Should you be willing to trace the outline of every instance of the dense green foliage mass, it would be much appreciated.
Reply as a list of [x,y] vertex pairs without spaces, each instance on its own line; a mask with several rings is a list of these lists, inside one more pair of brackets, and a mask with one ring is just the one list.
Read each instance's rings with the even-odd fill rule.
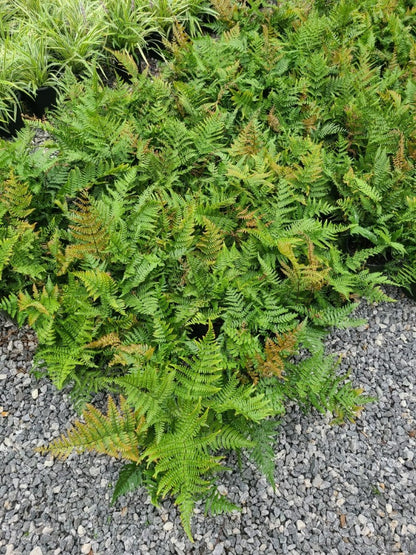
[[[90,76],[80,80],[65,74],[60,102],[46,122],[29,123],[14,142],[3,142],[0,157],[0,306],[21,324],[29,322],[39,337],[37,361],[58,388],[69,386],[81,406],[101,389],[120,396],[119,408],[110,396],[106,416],[89,404],[80,423],[46,449],[61,456],[88,448],[127,459],[114,498],[144,483],[155,502],[170,494],[176,498],[188,536],[193,507],[200,498],[213,513],[235,507],[216,490],[216,475],[228,469],[222,464],[225,450],[248,453],[273,484],[273,444],[276,432],[275,418],[283,413],[288,399],[333,415],[336,422],[355,418],[368,398],[336,372],[336,360],[324,354],[323,340],[330,327],[360,324],[349,317],[360,299],[389,300],[378,286],[393,282],[410,288],[416,280],[415,100],[416,10],[402,1],[331,2],[301,7],[292,2],[276,6],[263,2],[244,3],[214,0],[211,7],[219,16],[191,36],[179,22],[173,28],[158,73],[138,69],[134,55],[126,50],[115,54],[130,76],[128,81],[102,82],[103,66],[91,66]],[[52,138],[36,152],[30,146],[36,126],[47,130]],[[385,269],[371,273],[371,263]]]

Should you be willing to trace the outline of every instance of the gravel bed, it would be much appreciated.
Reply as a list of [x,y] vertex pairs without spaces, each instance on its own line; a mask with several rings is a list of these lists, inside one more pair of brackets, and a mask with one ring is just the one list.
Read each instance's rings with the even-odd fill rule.
[[175,506],[168,500],[158,509],[152,506],[146,494],[141,490],[122,498],[112,507],[109,502],[121,463],[102,456],[72,456],[64,463],[35,453],[32,448],[46,443],[63,431],[75,415],[67,396],[55,390],[47,380],[35,380],[29,372],[36,340],[29,330],[16,330],[12,322],[0,321],[0,552],[7,555],[86,554],[92,555],[153,554],[305,554],[416,554],[416,476],[415,467],[416,421],[416,303],[393,290],[398,302],[359,306],[357,315],[368,319],[367,326],[334,332],[327,341],[328,351],[344,354],[342,369],[351,368],[354,382],[364,387],[367,393],[379,397],[377,402],[367,407],[356,424],[332,427],[328,420],[315,413],[304,415],[293,406],[283,419],[276,451],[276,479],[278,486],[275,493],[252,465],[223,477],[221,488],[243,507],[240,513],[216,517],[204,517],[202,510],[196,514],[193,524],[195,543],[191,544],[184,535]]

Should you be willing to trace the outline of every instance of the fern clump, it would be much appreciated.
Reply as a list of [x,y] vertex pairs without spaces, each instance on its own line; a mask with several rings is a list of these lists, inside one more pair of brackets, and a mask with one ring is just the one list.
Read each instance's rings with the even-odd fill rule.
[[[224,2],[201,3],[201,12],[184,9],[184,25],[177,21],[164,40],[164,61],[157,76],[138,69],[131,51],[113,53],[129,72],[129,82],[103,83],[96,67],[85,80],[67,80],[59,106],[46,122],[31,124],[0,153],[1,192],[0,199],[0,306],[21,323],[28,322],[37,332],[39,344],[36,360],[58,388],[69,386],[85,416],[62,437],[40,451],[65,457],[72,451],[93,450],[126,460],[113,499],[143,484],[156,504],[168,494],[176,499],[189,538],[193,508],[200,499],[214,513],[235,507],[216,490],[216,475],[227,470],[223,460],[227,451],[247,452],[273,484],[273,453],[277,418],[283,414],[288,400],[332,414],[335,422],[354,421],[369,398],[345,376],[339,376],[335,359],[325,355],[323,341],[330,328],[362,324],[351,316],[360,299],[390,300],[380,286],[393,282],[410,288],[416,280],[415,209],[414,61],[415,43],[411,29],[416,13],[400,0],[401,21],[386,3],[366,0],[304,7],[304,3]],[[48,130],[50,139],[40,151],[31,152],[32,126]],[[98,390],[110,393],[107,414],[87,404]],[[369,271],[375,262],[382,271]]]

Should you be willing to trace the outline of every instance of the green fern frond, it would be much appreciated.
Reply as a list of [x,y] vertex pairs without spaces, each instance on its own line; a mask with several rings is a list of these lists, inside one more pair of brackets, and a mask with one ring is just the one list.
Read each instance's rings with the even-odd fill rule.
[[185,399],[201,399],[212,396],[220,390],[223,371],[225,366],[222,354],[218,343],[215,338],[212,324],[210,321],[207,335],[201,340],[196,342],[195,358],[191,359],[185,359],[182,365],[177,366],[177,380],[182,386],[180,396]]
[[169,418],[167,412],[167,404],[175,390],[175,375],[172,370],[162,371],[150,365],[142,369],[138,369],[125,376],[112,380],[117,384],[122,387],[129,404],[134,407],[138,416],[145,416],[147,424],[151,426],[161,422],[168,422]]
[[120,496],[124,495],[129,492],[135,490],[143,484],[143,478],[142,471],[141,467],[134,463],[129,463],[124,465],[120,471],[118,479],[114,488],[112,499],[110,503],[114,504]]
[[277,423],[273,420],[265,420],[257,424],[249,424],[250,436],[254,445],[250,448],[248,450],[250,456],[260,470],[266,477],[269,483],[275,488],[275,476],[274,478],[275,468],[274,460],[275,458],[275,448],[277,432]]
[[224,495],[220,493],[217,488],[213,488],[209,495],[205,500],[205,515],[211,514],[212,515],[217,515],[225,513],[229,513],[233,511],[241,511],[241,508],[237,505],[233,503]]
[[248,420],[259,422],[273,414],[271,406],[268,400],[261,394],[259,395],[255,393],[255,387],[240,384],[235,376],[232,376],[223,386],[221,390],[210,400],[210,405],[215,412],[222,413],[229,411],[233,411],[237,415],[241,415]]

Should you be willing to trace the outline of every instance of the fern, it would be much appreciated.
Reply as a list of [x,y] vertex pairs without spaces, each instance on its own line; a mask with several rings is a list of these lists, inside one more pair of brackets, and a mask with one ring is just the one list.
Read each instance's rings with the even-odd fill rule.
[[[391,301],[381,287],[395,283],[414,293],[416,270],[414,166],[416,155],[414,123],[414,12],[401,0],[392,9],[388,1],[267,3],[227,0],[123,3],[107,0],[91,36],[93,46],[84,56],[74,55],[66,65],[85,68],[83,75],[62,74],[59,102],[43,121],[29,121],[14,140],[0,142],[0,307],[22,324],[29,323],[38,335],[37,371],[48,375],[59,389],[68,386],[79,409],[98,391],[121,395],[120,410],[111,399],[106,414],[88,406],[84,421],[50,447],[56,455],[92,449],[127,460],[113,499],[142,484],[156,504],[167,495],[176,499],[189,537],[193,507],[201,500],[214,513],[234,508],[230,501],[218,495],[215,476],[226,469],[223,458],[228,451],[246,452],[273,483],[273,447],[276,417],[282,415],[289,400],[324,413],[329,410],[337,422],[354,419],[368,399],[347,377],[338,376],[335,361],[323,354],[324,339],[329,329],[361,324],[353,314],[358,300]],[[20,3],[4,24],[37,26],[37,12]],[[53,41],[62,31],[66,46],[79,19],[68,11],[61,31],[53,24]],[[160,33],[158,67],[150,63],[150,31]],[[36,128],[49,133],[49,140],[34,152],[32,141]],[[116,59],[125,68],[128,83],[114,75]],[[68,5],[64,2],[45,16],[62,18]],[[54,64],[66,48],[54,45]],[[85,34],[80,35],[80,47],[85,47]],[[375,262],[381,271],[369,271]]]

